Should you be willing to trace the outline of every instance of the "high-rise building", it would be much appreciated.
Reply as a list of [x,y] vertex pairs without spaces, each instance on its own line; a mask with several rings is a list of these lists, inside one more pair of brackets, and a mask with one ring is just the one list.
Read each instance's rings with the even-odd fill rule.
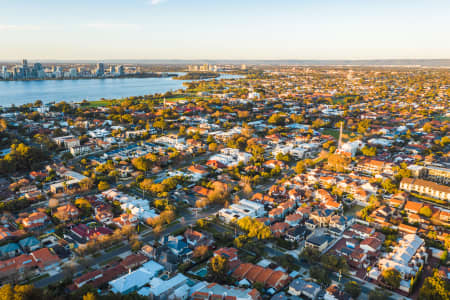
[[120,76],[124,75],[124,69],[123,65],[118,65],[117,68],[117,74]]
[[73,78],[77,77],[78,74],[76,68],[70,68],[69,71],[69,77]]
[[7,69],[7,67],[6,66],[2,66],[1,73],[0,72],[0,77],[3,77],[1,78],[6,79]]
[[104,63],[98,63],[97,66],[96,72],[97,76],[103,76],[105,72]]

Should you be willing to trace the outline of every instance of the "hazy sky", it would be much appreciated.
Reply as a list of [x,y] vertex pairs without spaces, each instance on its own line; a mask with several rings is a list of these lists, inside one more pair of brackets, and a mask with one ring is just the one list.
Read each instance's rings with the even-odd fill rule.
[[11,0],[0,0],[0,60],[39,59],[287,59],[363,59],[386,58],[450,58],[450,0],[218,0]]

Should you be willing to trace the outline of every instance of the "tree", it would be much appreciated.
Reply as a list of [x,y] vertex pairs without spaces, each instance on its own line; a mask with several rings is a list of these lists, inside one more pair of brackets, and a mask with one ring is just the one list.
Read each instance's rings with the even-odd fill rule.
[[228,270],[228,260],[221,256],[220,255],[212,257],[208,265],[209,272],[210,272],[214,279],[218,280],[222,280],[226,278],[226,274]]
[[438,271],[434,270],[433,276],[430,276],[426,278],[420,290],[419,299],[442,300],[450,300],[450,283],[441,277]]
[[204,245],[200,245],[195,248],[193,253],[193,257],[198,258],[202,258],[206,256],[208,252],[208,246]]
[[355,299],[359,296],[361,292],[361,288],[359,284],[355,281],[347,281],[344,286],[344,290]]
[[283,125],[285,121],[285,117],[284,115],[280,113],[276,113],[276,114],[271,115],[268,120],[269,125],[270,124],[277,125]]
[[389,297],[390,293],[389,293],[385,290],[381,288],[377,288],[375,289],[370,291],[368,297],[369,300],[385,300]]
[[1,120],[0,118],[0,132],[4,132],[7,128],[8,123],[7,122],[6,120],[2,118]]
[[153,164],[152,160],[142,156],[132,160],[132,163],[135,168],[139,170],[145,172],[149,172],[147,171],[151,170]]
[[263,223],[247,216],[238,220],[237,223],[240,228],[248,232],[248,237],[252,238],[256,237],[258,239],[266,239],[271,237],[272,235],[270,228]]
[[153,123],[153,127],[157,128],[163,131],[164,130],[167,128],[167,123],[163,120],[158,120],[160,121],[156,121]]
[[428,133],[430,133],[433,128],[432,124],[429,122],[428,122],[424,124],[422,130]]
[[211,203],[225,203],[229,198],[230,193],[229,193],[227,184],[217,181],[213,183],[213,190],[208,193],[208,201]]
[[41,299],[43,295],[42,296],[42,291],[34,287],[34,286],[30,284],[28,285],[16,285],[14,288],[14,300],[34,300]]
[[369,119],[365,119],[363,120],[358,123],[357,132],[361,134],[365,134],[370,125],[370,123]]
[[91,292],[86,293],[83,297],[83,300],[96,300],[96,299],[95,295]]
[[305,247],[299,257],[302,259],[306,260],[309,264],[315,264],[320,261],[320,251],[316,249],[309,247]]
[[98,190],[100,191],[104,191],[110,188],[110,186],[108,182],[104,181],[100,181],[98,185]]
[[214,152],[217,151],[218,147],[218,144],[214,142],[213,142],[209,144],[208,149],[210,152]]
[[363,155],[368,156],[375,156],[377,151],[376,147],[370,147],[364,146],[361,150],[361,153],[362,151]]
[[89,190],[93,187],[94,183],[92,179],[90,178],[83,178],[79,183],[80,188],[84,191],[88,191]]
[[141,242],[136,238],[135,238],[130,241],[131,248],[133,252],[136,252],[141,249],[142,243],[143,242]]
[[305,165],[303,161],[299,161],[299,163],[298,161],[295,167],[295,172],[298,174],[302,174],[304,173],[306,169]]
[[328,166],[332,169],[338,171],[336,172],[341,172],[345,171],[346,167],[351,163],[351,158],[348,156],[340,154],[330,154],[328,158]]
[[75,200],[75,205],[84,212],[82,213],[86,215],[89,213],[92,206],[90,202],[87,199],[83,198],[79,198]]
[[321,257],[321,262],[324,267],[335,272],[340,271],[338,272],[347,273],[348,271],[348,266],[345,258],[343,257],[337,256],[330,254],[326,254]]
[[319,118],[315,120],[312,123],[312,128],[316,129],[324,127],[326,124],[324,120],[323,122],[323,120]]
[[153,180],[149,179],[144,179],[139,185],[140,189],[143,191],[143,195],[144,197],[144,192],[147,191],[151,191],[153,186]]
[[13,290],[10,284],[4,284],[0,289],[0,300],[9,300],[13,299]]
[[389,193],[393,193],[395,192],[397,188],[395,184],[393,183],[391,179],[388,178],[384,180],[383,181],[381,185],[386,192]]
[[430,218],[432,215],[432,211],[429,206],[423,206],[421,209],[420,207],[419,214],[428,218]]
[[309,271],[311,277],[315,279],[319,283],[323,286],[329,286],[329,285],[331,282],[331,280],[327,271],[323,268],[319,266],[315,265],[311,267]]
[[382,277],[382,281],[392,288],[396,289],[399,287],[401,279],[401,275],[399,271],[393,268],[389,268],[389,269],[384,270],[381,275]]

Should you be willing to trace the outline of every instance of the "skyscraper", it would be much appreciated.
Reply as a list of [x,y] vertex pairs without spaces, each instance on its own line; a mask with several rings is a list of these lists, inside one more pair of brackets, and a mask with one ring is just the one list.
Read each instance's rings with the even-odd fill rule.
[[103,76],[105,72],[104,65],[104,63],[98,63],[97,66],[96,75],[99,76]]
[[119,76],[125,75],[124,74],[124,69],[123,65],[118,65],[117,68],[117,72]]

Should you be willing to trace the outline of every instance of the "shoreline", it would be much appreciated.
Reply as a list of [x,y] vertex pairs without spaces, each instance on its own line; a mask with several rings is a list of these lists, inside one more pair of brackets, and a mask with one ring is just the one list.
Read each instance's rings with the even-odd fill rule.
[[146,74],[134,74],[118,76],[98,77],[86,77],[64,78],[59,78],[27,79],[4,79],[0,78],[0,82],[23,82],[46,81],[59,81],[82,80],[93,80],[98,79],[96,80],[111,79],[115,79],[138,78],[169,78],[178,77],[179,75],[180,74],[172,73],[167,73],[167,76],[162,76],[161,74],[155,73],[148,73]]

